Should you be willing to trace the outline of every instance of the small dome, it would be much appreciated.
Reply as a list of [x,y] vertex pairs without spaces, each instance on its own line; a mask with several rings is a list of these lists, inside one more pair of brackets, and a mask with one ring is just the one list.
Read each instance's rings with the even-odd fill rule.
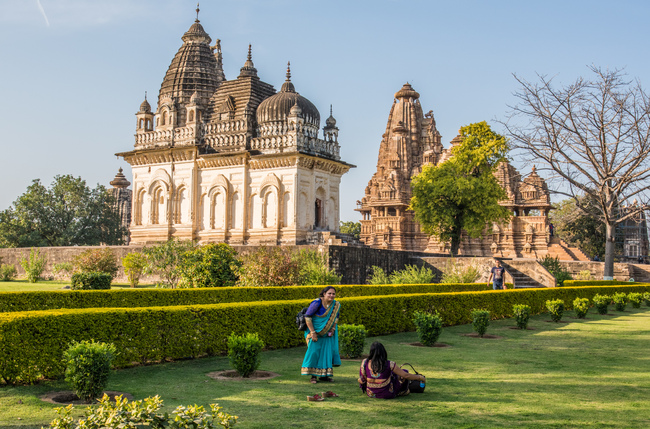
[[332,106],[330,106],[330,116],[326,119],[325,124],[326,122],[326,128],[334,128],[336,125],[336,119],[333,117],[332,112]]
[[411,98],[418,99],[421,95],[413,89],[411,85],[407,82],[394,96],[396,99],[407,98]]
[[306,98],[297,93],[293,84],[290,80],[290,69],[288,66],[287,73],[287,79],[278,93],[262,101],[257,110],[257,121],[260,125],[268,122],[283,121],[291,114],[294,106],[301,110],[300,115],[308,123],[318,127],[320,126],[320,115],[318,109]]
[[252,77],[257,76],[257,70],[254,66],[253,62],[252,61],[251,46],[249,43],[248,51],[247,60],[244,65],[240,70],[240,74],[239,77]]
[[298,104],[296,102],[292,108],[291,107],[290,114],[295,116],[298,115],[302,114],[302,110]]
[[197,18],[195,22],[182,37],[183,42],[187,43],[190,42],[198,42],[211,43],[211,39],[207,32],[204,29],[200,23]]
[[151,107],[146,98],[146,96],[145,95],[145,100],[141,103],[140,108],[140,112],[144,112],[149,113],[151,112]]

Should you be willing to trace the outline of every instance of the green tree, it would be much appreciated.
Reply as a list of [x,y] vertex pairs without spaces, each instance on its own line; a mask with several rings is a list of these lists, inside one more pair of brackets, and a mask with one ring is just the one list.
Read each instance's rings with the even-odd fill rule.
[[145,274],[150,274],[159,276],[160,280],[157,285],[163,287],[175,288],[182,275],[182,266],[188,252],[194,248],[194,244],[190,241],[186,241],[170,239],[166,242],[143,248],[142,252],[145,256],[147,262],[145,270]]
[[238,271],[242,263],[237,257],[237,253],[232,247],[225,243],[212,243],[197,247],[186,252],[181,265],[179,267],[181,274],[181,279],[179,285],[182,287],[209,287],[234,286],[238,279]]
[[114,204],[114,198],[101,184],[91,190],[83,179],[67,175],[55,177],[50,188],[45,187],[38,178],[28,187],[26,192],[15,201],[12,206],[0,213],[0,247],[26,247],[122,244],[125,232]]
[[360,238],[361,228],[361,223],[359,222],[345,221],[347,222],[341,221],[340,224],[340,232],[344,234],[349,234],[358,239]]
[[[554,227],[554,234],[559,238],[563,240],[570,246],[579,248],[589,256],[593,256],[598,255],[602,257],[605,253],[606,231],[606,226],[604,222],[590,215],[577,206],[574,199],[565,199],[555,205],[555,210],[550,211],[549,218]],[[581,201],[581,205],[593,205],[588,201],[586,201],[589,197],[578,197]]]
[[493,174],[499,162],[504,161],[509,148],[505,138],[491,130],[486,121],[461,127],[462,142],[452,149],[452,158],[440,164],[424,166],[422,172],[412,179],[412,195],[410,209],[414,210],[416,218],[426,233],[436,236],[441,242],[451,241],[451,255],[457,255],[463,230],[472,238],[480,237],[493,222],[507,222],[511,215],[506,208],[497,204],[508,197]]

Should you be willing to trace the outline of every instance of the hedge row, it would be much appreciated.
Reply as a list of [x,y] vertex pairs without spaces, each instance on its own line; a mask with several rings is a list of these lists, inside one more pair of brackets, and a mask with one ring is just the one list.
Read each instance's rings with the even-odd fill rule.
[[564,286],[574,287],[587,286],[614,286],[619,285],[644,284],[646,283],[639,283],[626,281],[610,280],[564,280]]
[[[72,340],[94,340],[114,343],[118,351],[115,366],[126,367],[136,362],[151,362],[226,353],[227,336],[233,332],[238,334],[257,332],[268,348],[284,348],[305,344],[301,332],[297,331],[294,320],[297,312],[309,303],[308,299],[287,301],[275,301],[147,308],[66,309],[60,310],[0,314],[0,377],[5,383],[32,382],[41,377],[60,377],[64,372],[62,353]],[[439,311],[445,325],[470,323],[470,311],[475,307],[489,310],[493,318],[512,317],[512,304],[529,304],[534,315],[545,311],[545,301],[549,299],[563,299],[568,309],[576,297],[592,298],[596,294],[612,294],[616,292],[650,292],[650,285],[638,286],[560,288],[425,294],[412,294],[341,298],[341,323],[364,324],[370,336],[415,330],[411,317],[414,311]]]
[[[290,286],[288,287],[231,287],[180,289],[121,289],[89,291],[39,291],[17,292],[0,292],[0,312],[33,311],[68,308],[69,309],[113,307],[149,307],[208,304],[238,302],[310,299],[315,299],[323,286]],[[377,285],[336,285],[338,298],[344,297],[414,293],[428,293],[487,290],[492,288],[485,283],[468,283],[464,284]]]

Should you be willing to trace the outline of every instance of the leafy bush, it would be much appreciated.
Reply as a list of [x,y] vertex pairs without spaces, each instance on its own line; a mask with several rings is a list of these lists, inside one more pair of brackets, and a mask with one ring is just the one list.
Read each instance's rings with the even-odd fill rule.
[[108,384],[108,379],[112,363],[115,357],[116,351],[115,345],[92,341],[83,341],[79,342],[73,342],[64,353],[64,361],[66,366],[65,375],[65,379],[79,398],[84,400],[88,403],[99,397]]
[[228,354],[231,366],[243,377],[249,377],[259,367],[261,359],[261,352],[264,346],[264,342],[260,340],[257,333],[248,333],[241,336],[231,333],[227,340],[228,350]]
[[293,257],[299,262],[299,285],[336,285],[340,283],[342,277],[337,275],[335,271],[329,268],[326,256],[314,250],[307,250],[303,249]]
[[179,283],[179,287],[211,287],[234,286],[238,278],[237,272],[242,264],[237,258],[237,253],[232,247],[225,243],[211,243],[188,250],[185,254],[179,267],[181,275]]
[[70,278],[74,270],[74,265],[70,262],[63,262],[61,263],[54,264],[53,269],[53,273],[55,278],[60,279],[65,279]]
[[0,281],[11,281],[15,279],[17,272],[17,271],[16,267],[12,264],[3,264],[1,265],[0,266]]
[[30,283],[34,283],[38,281],[41,277],[46,265],[46,257],[40,254],[40,252],[38,249],[32,248],[28,257],[22,256],[20,263],[27,275],[28,280]]
[[58,417],[50,423],[49,429],[96,428],[119,429],[147,427],[153,429],[161,429],[165,428],[176,429],[186,428],[201,429],[210,429],[218,425],[224,428],[231,428],[236,424],[238,417],[222,412],[218,404],[211,404],[209,413],[203,406],[179,406],[169,414],[158,412],[163,406],[163,401],[159,396],[151,397],[131,402],[121,396],[117,397],[114,402],[106,393],[99,401],[99,407],[88,406],[85,410],[85,418],[76,421],[74,416],[78,414],[72,405],[55,409]]
[[372,274],[367,278],[367,283],[371,285],[382,285],[393,284],[390,277],[381,267],[375,266],[371,266]]
[[434,283],[436,279],[436,276],[431,269],[424,266],[418,267],[415,265],[407,265],[401,270],[396,270],[390,275],[391,283],[394,284],[427,284]]
[[585,298],[576,298],[573,302],[573,308],[577,318],[581,319],[585,318],[588,312],[589,306],[589,299]]
[[442,331],[443,326],[441,317],[437,312],[434,314],[417,311],[413,313],[413,322],[416,327],[420,343],[426,346],[433,346],[438,339]]
[[564,301],[560,299],[546,301],[546,306],[551,316],[552,321],[557,323],[561,320],[563,315],[564,309]]
[[625,310],[627,303],[627,295],[622,292],[618,292],[620,293],[616,293],[612,296],[612,300],[617,311],[625,311]]
[[110,289],[112,278],[110,274],[101,272],[82,272],[73,274],[71,280],[71,289],[76,290],[101,290]]
[[629,302],[632,304],[633,308],[640,308],[643,301],[643,295],[640,293],[636,293],[632,292],[634,293],[629,293],[627,297]]
[[456,258],[451,258],[444,268],[441,283],[471,283],[475,282],[480,278],[481,274],[478,267],[473,263],[467,265],[459,264]]
[[490,313],[488,310],[480,309],[473,309],[470,314],[472,321],[473,329],[477,332],[480,337],[483,337],[486,332],[489,325],[490,317]]
[[607,314],[608,308],[608,306],[611,302],[612,298],[608,295],[604,295],[596,294],[592,299],[596,307],[599,314],[603,315]]
[[347,358],[356,358],[362,355],[365,344],[365,340],[367,335],[364,325],[341,324],[338,327],[338,336],[341,355]]
[[590,270],[581,270],[577,276],[577,280],[588,281],[594,280]]
[[121,263],[124,268],[124,272],[128,279],[131,287],[133,288],[137,287],[147,265],[147,259],[145,255],[139,252],[131,252],[123,257]]
[[161,279],[156,285],[160,287],[176,288],[182,273],[180,268],[187,252],[194,248],[194,244],[190,241],[177,240],[171,239],[166,242],[143,248],[142,251],[146,258],[147,263],[144,272],[145,274],[156,275]]
[[555,277],[559,288],[560,287],[564,286],[564,280],[572,280],[572,276],[561,264],[558,257],[554,258],[546,254],[543,259],[537,261],[542,265]]
[[361,222],[344,221],[340,221],[340,232],[343,234],[347,234],[352,236],[357,239],[361,238],[360,237],[361,229]]
[[300,265],[298,260],[292,257],[291,252],[275,245],[274,247],[260,247],[256,250],[242,256],[242,265],[239,269],[239,280],[237,284],[240,286],[279,286],[298,285],[300,278]]
[[643,294],[643,298],[647,306],[650,306],[650,293],[647,292]]
[[513,307],[513,313],[515,317],[516,323],[518,328],[523,330],[527,329],[528,324],[531,312],[531,309],[529,305],[521,304],[514,304]]
[[113,280],[118,273],[117,259],[114,253],[110,248],[105,247],[101,248],[88,249],[74,257],[72,263],[74,267],[74,271],[84,273],[97,272],[108,273]]

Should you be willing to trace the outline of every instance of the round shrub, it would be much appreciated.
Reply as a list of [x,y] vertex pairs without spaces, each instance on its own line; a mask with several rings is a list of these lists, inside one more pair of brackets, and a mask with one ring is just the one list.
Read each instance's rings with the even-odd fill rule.
[[77,255],[73,259],[73,264],[75,271],[84,273],[97,272],[108,273],[111,277],[111,281],[118,273],[117,259],[114,253],[110,248],[105,247],[103,248],[99,248],[89,249]]
[[338,325],[338,335],[340,351],[341,355],[347,358],[357,358],[362,355],[365,344],[365,340],[367,336],[367,332],[363,325],[343,324]]
[[527,305],[523,304],[514,304],[513,307],[513,312],[515,317],[516,323],[518,328],[524,330],[526,329],[528,324],[531,312],[531,307]]
[[4,264],[0,265],[0,281],[11,281],[15,279],[17,272],[16,266],[12,264]]
[[211,287],[234,286],[238,278],[237,271],[242,264],[237,258],[237,253],[232,247],[225,243],[212,243],[197,247],[186,252],[179,268],[181,275],[179,286],[184,287]]
[[650,306],[650,293],[647,292],[643,294],[643,298],[646,304],[646,306]]
[[611,302],[611,297],[607,295],[603,295],[597,294],[592,299],[594,303],[596,306],[597,310],[600,315],[604,315],[607,314],[608,308],[608,306]]
[[471,315],[473,327],[480,337],[483,337],[486,332],[489,325],[490,317],[490,313],[488,310],[480,309],[473,309],[470,315]]
[[78,397],[89,403],[100,396],[102,392],[107,386],[110,368],[116,353],[115,345],[92,341],[83,341],[81,342],[73,342],[70,346],[64,353],[64,360],[66,365],[65,378]]
[[589,306],[589,299],[585,298],[576,298],[573,302],[573,308],[577,318],[581,319],[585,318],[588,312]]
[[76,290],[95,290],[110,289],[111,285],[112,277],[110,274],[102,272],[82,272],[73,274],[71,280],[71,289]]
[[643,295],[640,293],[633,293],[633,292],[628,294],[628,301],[632,304],[633,308],[640,308],[643,301]]
[[261,360],[261,352],[264,346],[264,342],[260,340],[257,333],[249,333],[239,336],[232,332],[227,341],[228,349],[228,354],[231,366],[243,377],[249,377],[259,367]]
[[546,300],[546,306],[550,314],[552,320],[556,323],[560,321],[563,315],[564,309],[564,301],[559,299],[555,300]]
[[420,343],[426,346],[433,346],[438,339],[442,331],[442,319],[438,313],[433,314],[429,313],[416,311],[413,315],[413,322],[416,326]]
[[625,310],[627,303],[627,295],[622,292],[618,292],[620,293],[615,293],[612,298],[615,308],[618,311],[625,311]]

